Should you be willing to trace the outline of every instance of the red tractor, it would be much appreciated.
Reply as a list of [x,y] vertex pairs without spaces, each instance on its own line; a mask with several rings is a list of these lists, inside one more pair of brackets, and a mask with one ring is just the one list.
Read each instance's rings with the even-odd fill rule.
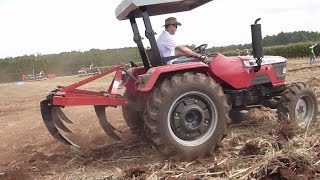
[[[289,119],[298,126],[305,128],[316,119],[318,107],[315,92],[308,84],[301,82],[290,84],[285,84],[286,68],[286,58],[274,56],[263,56],[262,49],[261,25],[256,21],[251,27],[252,34],[253,56],[227,57],[221,54],[208,54],[209,58],[204,61],[190,58],[184,61],[175,61],[170,65],[165,64],[168,59],[161,58],[150,21],[150,16],[176,12],[188,11],[207,3],[212,0],[159,0],[155,1],[147,0],[140,1],[132,0],[123,0],[116,10],[116,15],[119,20],[129,19],[133,30],[133,38],[137,45],[144,65],[140,67],[131,62],[131,68],[126,70],[122,64],[79,82],[66,87],[59,87],[51,92],[40,104],[42,116],[46,126],[53,137],[62,142],[69,145],[77,145],[67,138],[67,133],[72,133],[63,122],[73,123],[62,111],[61,108],[67,106],[93,105],[96,113],[103,129],[110,137],[116,140],[122,140],[114,128],[107,120],[105,108],[109,106],[122,106],[124,119],[133,132],[139,133],[147,137],[160,153],[183,160],[191,160],[212,153],[226,135],[228,125],[241,111],[260,106],[276,109],[280,120]],[[81,86],[108,74],[115,72],[114,78],[108,90],[104,92],[97,92],[77,89]],[[151,50],[145,50],[135,19],[142,17],[145,27],[145,36],[150,40]],[[116,90],[121,82],[127,88],[123,95],[119,94]],[[200,53],[204,53],[206,43],[194,49]]]

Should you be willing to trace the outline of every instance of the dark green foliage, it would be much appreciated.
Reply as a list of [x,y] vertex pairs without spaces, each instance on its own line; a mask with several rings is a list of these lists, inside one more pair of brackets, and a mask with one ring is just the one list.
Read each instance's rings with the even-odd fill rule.
[[320,33],[318,32],[300,31],[295,31],[297,32],[292,32],[286,33],[282,32],[277,35],[270,36],[266,36],[263,40],[263,42],[264,46],[265,46],[284,45],[294,43],[305,42],[309,42],[320,41]]
[[[266,47],[273,46],[286,45],[295,43],[308,42],[319,42],[320,40],[320,32],[298,31],[294,31],[296,32],[285,32],[287,33],[282,32],[276,35],[268,36],[267,36],[263,38],[263,46]],[[251,43],[249,44],[245,44],[233,45],[218,47],[213,46],[213,47],[208,50],[211,52],[220,52],[226,55],[238,55],[238,54],[235,49],[239,49],[241,53],[241,55],[245,55],[244,50],[247,49],[252,49]]]
[[[285,45],[274,46],[264,47],[263,51],[264,55],[268,55],[281,56],[288,58],[304,57],[308,57],[310,55],[310,51],[311,52],[309,47],[315,43],[313,42],[308,42],[304,43],[297,43]],[[238,55],[236,51],[229,51],[227,52],[223,52],[224,55],[229,56],[236,56]],[[314,49],[314,51],[317,57],[320,53],[320,45],[317,45]],[[242,54],[243,56],[243,51]]]
[[[304,57],[308,57],[310,54],[311,50],[309,47],[315,43],[313,42],[309,42],[305,43],[300,43],[290,44],[283,46],[275,46],[264,48],[264,54],[267,55],[275,55],[282,56],[287,58]],[[319,45],[314,48],[314,51],[317,56],[318,55],[320,54],[320,49]]]

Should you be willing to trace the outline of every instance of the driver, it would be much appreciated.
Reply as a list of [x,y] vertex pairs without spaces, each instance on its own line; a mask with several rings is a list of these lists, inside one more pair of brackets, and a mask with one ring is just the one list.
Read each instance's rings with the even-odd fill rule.
[[182,45],[177,44],[173,38],[173,36],[177,30],[177,27],[182,25],[177,20],[175,17],[170,17],[165,20],[165,26],[164,24],[165,29],[159,37],[158,36],[157,43],[161,56],[168,61],[167,64],[171,64],[172,62],[177,60],[176,57],[179,57],[184,56],[197,58],[203,60],[207,58],[205,55],[199,54],[186,47]]

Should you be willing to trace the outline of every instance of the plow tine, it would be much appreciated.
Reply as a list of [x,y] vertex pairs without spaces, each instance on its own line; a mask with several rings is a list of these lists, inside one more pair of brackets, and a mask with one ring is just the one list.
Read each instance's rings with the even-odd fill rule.
[[74,143],[67,138],[62,135],[56,127],[53,119],[52,116],[51,106],[49,106],[49,100],[44,100],[40,102],[40,104],[41,112],[43,120],[49,132],[54,138],[63,143],[67,145],[72,145],[79,148],[79,146]]
[[52,111],[52,118],[54,123],[57,127],[65,132],[72,133],[73,133],[72,131],[65,126],[58,115]]
[[54,111],[54,113],[58,116],[59,116],[60,119],[68,123],[72,124],[74,122],[68,118],[63,112],[60,107],[52,107],[52,111]]
[[121,140],[121,138],[113,131],[116,130],[107,120],[105,109],[105,106],[95,105],[94,108],[96,113],[98,117],[98,119],[103,129],[106,133],[108,135],[113,139],[116,140]]

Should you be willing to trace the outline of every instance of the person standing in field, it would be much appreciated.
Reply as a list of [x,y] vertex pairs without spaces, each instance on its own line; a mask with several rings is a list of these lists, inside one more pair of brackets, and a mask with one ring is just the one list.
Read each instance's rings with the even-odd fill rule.
[[309,47],[311,51],[310,54],[311,52],[309,60],[310,65],[314,64],[315,60],[316,60],[316,56],[314,52],[314,47],[318,45],[317,44],[316,42],[315,44]]
[[245,53],[248,57],[250,54],[250,53],[248,49],[245,49]]

